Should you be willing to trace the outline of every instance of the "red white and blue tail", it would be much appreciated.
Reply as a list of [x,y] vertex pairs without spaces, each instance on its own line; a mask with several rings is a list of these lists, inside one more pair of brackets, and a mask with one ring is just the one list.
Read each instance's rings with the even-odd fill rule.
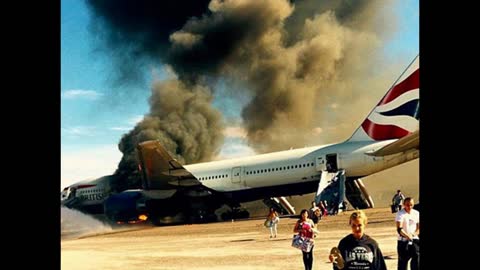
[[354,133],[348,141],[376,141],[401,138],[419,129],[419,89],[419,56],[417,56],[401,75],[377,105]]

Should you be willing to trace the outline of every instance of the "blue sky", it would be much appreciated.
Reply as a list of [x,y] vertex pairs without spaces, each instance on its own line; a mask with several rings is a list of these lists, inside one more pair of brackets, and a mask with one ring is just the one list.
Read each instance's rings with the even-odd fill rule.
[[[150,79],[152,75],[152,65],[145,66],[141,73],[146,75],[144,83],[128,86],[128,96],[112,97],[112,93],[116,93],[116,87],[111,85],[111,61],[101,53],[96,52],[93,41],[95,37],[89,32],[89,12],[83,1],[75,0],[61,0],[61,188],[87,178],[94,178],[113,173],[121,157],[117,145],[122,135],[131,129],[149,109],[147,100],[150,93]],[[407,63],[419,52],[419,15],[418,0],[399,1],[395,11],[399,13],[398,30],[384,47],[386,57],[405,57]],[[222,157],[227,157],[253,154],[252,150],[243,143],[242,131],[234,128],[230,128],[221,154]],[[235,103],[225,104],[217,107],[228,115],[233,111],[239,111],[239,107],[227,112]],[[158,65],[156,75],[162,77],[162,68]]]

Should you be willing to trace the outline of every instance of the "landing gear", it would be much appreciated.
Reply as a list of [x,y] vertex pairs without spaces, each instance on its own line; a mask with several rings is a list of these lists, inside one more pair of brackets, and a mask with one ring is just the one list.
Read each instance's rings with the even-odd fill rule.
[[158,226],[170,225],[179,224],[183,224],[186,222],[186,218],[185,214],[180,212],[180,213],[177,214],[173,216],[152,216],[148,218],[152,223],[153,225]]
[[240,219],[246,219],[250,217],[250,213],[245,209],[238,207],[233,207],[231,211],[228,211],[221,214],[221,216],[222,220],[227,221],[225,220]]
[[213,211],[209,211],[202,209],[197,209],[190,217],[190,221],[193,223],[206,223],[213,222],[217,221],[217,217]]
[[147,218],[151,223],[156,226],[168,225],[196,223],[204,223],[215,222],[217,221],[217,217],[215,213],[200,209],[201,210],[190,211],[189,213],[181,212],[174,215],[152,215]]
[[347,179],[345,182],[346,196],[351,205],[355,209],[362,209],[373,208],[374,204],[372,199],[369,195],[361,179]]
[[295,214],[295,212],[294,208],[288,201],[285,197],[273,197],[269,198],[263,199],[263,203],[269,208],[273,208],[276,212],[281,214],[282,215],[291,215]]

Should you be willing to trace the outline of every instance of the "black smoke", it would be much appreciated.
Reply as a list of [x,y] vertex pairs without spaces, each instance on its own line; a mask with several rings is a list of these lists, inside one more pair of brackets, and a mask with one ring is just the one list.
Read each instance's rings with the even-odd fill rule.
[[[379,83],[379,79],[371,76],[370,67],[381,57],[379,53],[382,43],[394,29],[395,16],[386,12],[395,1],[361,0],[324,1],[308,0],[291,1],[283,0],[140,1],[98,1],[88,0],[93,16],[92,30],[98,36],[105,51],[111,56],[122,80],[134,80],[138,65],[146,59],[164,64],[172,69],[172,76],[160,87],[152,86],[152,95],[160,96],[159,102],[150,102],[150,113],[131,131],[122,138],[119,146],[124,155],[117,171],[128,175],[135,174],[134,145],[144,140],[161,138],[170,152],[186,163],[205,161],[215,156],[223,142],[222,129],[224,125],[222,115],[212,104],[214,98],[226,98],[218,95],[214,88],[216,80],[223,78],[242,86],[236,89],[246,89],[240,95],[248,97],[250,101],[242,110],[241,114],[249,145],[259,152],[267,152],[302,146],[309,143],[327,126],[332,126],[330,131],[323,134],[324,141],[351,131],[339,124],[338,118],[332,120],[331,112],[335,110],[347,112],[346,107],[337,108],[334,104],[354,100],[347,110],[363,107],[362,92]],[[201,115],[207,124],[198,129],[188,118],[170,115]],[[193,147],[184,147],[191,143],[187,136],[203,138],[210,135],[208,149],[199,143]],[[183,96],[200,97],[203,106],[186,109],[185,104],[190,104]],[[170,125],[182,127],[180,132],[172,132]],[[169,93],[177,93],[178,98],[168,99]],[[170,100],[166,104],[162,99]]]

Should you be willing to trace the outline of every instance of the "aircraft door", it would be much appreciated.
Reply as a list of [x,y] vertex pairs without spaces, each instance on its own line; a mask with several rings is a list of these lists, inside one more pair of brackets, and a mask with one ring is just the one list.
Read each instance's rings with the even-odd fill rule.
[[318,156],[315,161],[316,171],[322,171],[326,170],[326,161],[325,156]]
[[334,172],[338,171],[337,158],[337,154],[335,153],[333,154],[327,154],[326,157],[326,168],[328,172]]
[[315,163],[317,172],[318,171],[323,171],[334,172],[338,171],[337,154],[335,153],[331,153],[333,154],[329,154],[316,157]]
[[232,183],[237,183],[237,184],[241,182],[241,167],[235,167],[233,168],[232,169],[232,177],[231,179]]

